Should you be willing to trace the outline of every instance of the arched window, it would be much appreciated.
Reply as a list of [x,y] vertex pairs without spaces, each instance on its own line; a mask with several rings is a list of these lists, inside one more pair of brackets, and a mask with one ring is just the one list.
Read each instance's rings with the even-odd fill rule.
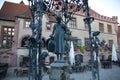
[[26,47],[28,40],[29,36],[25,36],[22,40],[21,43],[21,47]]
[[[31,36],[26,36],[22,39],[21,43],[21,47],[26,47],[29,41],[28,42],[28,38]],[[46,39],[42,38],[42,47],[45,47],[45,40]]]

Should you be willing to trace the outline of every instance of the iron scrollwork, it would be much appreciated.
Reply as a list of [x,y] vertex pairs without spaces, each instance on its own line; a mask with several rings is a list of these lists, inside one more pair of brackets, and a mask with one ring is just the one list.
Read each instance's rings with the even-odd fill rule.
[[[72,18],[75,13],[81,10],[86,14],[86,19],[85,17],[84,21],[88,26],[89,30],[87,31],[89,32],[90,46],[91,47],[90,50],[91,57],[92,69],[92,73],[94,76],[93,65],[94,65],[93,62],[93,54],[92,41],[91,24],[94,19],[94,18],[90,16],[88,1],[89,0],[28,0],[29,2],[32,18],[31,17],[31,22],[30,27],[32,31],[32,35],[29,39],[30,43],[31,42],[28,47],[29,49],[29,54],[31,58],[30,70],[28,71],[30,71],[29,74],[30,72],[29,80],[42,80],[41,71],[41,66],[42,68],[41,61],[41,51],[42,41],[41,37],[42,33],[42,18],[44,13],[47,13],[48,15],[52,15],[48,13],[54,12],[54,14],[51,14],[57,17],[56,18],[60,15],[62,19],[60,23],[60,25],[58,23],[57,22],[54,26],[58,25],[58,26],[63,26],[63,25],[66,26],[65,30],[66,38],[62,43],[63,44],[68,43],[66,42],[70,40],[70,37],[71,33],[68,27],[67,26],[67,24]],[[58,49],[60,48],[58,47],[57,47]],[[32,77],[32,78],[30,77],[31,75]],[[60,33],[62,33],[61,31]],[[94,80],[94,78],[92,79]]]

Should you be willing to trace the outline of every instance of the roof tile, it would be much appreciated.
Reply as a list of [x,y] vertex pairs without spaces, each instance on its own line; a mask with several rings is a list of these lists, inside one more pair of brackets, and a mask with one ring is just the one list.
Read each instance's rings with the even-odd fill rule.
[[25,15],[23,16],[30,17],[31,15],[31,13],[29,7],[23,3],[17,4],[19,3],[14,3],[5,1],[0,11],[0,19],[9,20],[15,20],[15,17],[21,15]]

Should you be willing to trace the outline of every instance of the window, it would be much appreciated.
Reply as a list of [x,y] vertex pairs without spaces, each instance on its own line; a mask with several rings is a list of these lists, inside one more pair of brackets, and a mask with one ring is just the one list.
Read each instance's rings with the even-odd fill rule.
[[12,45],[14,34],[14,29],[15,31],[14,27],[12,27],[4,26],[2,30],[2,43],[4,47],[12,47]]
[[81,45],[82,45],[82,43],[81,39],[73,39],[73,42],[74,46]]
[[85,43],[84,41],[85,45],[85,47],[86,51],[90,51],[90,45],[89,41],[90,43],[89,38],[84,38]]
[[51,30],[51,23],[46,23],[46,28],[47,30]]
[[85,23],[84,22],[85,29],[88,30],[88,25]]
[[108,33],[110,33],[111,35],[112,31],[112,26],[111,25],[107,25]]
[[109,47],[112,48],[113,42],[113,40],[109,40]]
[[104,24],[103,23],[99,23],[99,30],[100,32],[104,32]]
[[84,41],[85,39],[85,47],[89,47],[90,43],[89,45],[89,38],[85,38]]
[[25,21],[25,27],[28,28],[30,24],[30,22],[29,21]]
[[76,28],[76,18],[72,18],[69,23],[70,28]]

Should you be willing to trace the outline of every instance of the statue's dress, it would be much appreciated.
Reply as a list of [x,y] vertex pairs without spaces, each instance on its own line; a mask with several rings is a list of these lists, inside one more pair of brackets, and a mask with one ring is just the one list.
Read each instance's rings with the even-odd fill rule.
[[65,45],[64,40],[64,36],[65,32],[63,28],[64,27],[66,26],[63,24],[55,24],[54,27],[54,32],[53,30],[54,34],[55,47],[55,51],[53,51],[57,54],[64,54]]

